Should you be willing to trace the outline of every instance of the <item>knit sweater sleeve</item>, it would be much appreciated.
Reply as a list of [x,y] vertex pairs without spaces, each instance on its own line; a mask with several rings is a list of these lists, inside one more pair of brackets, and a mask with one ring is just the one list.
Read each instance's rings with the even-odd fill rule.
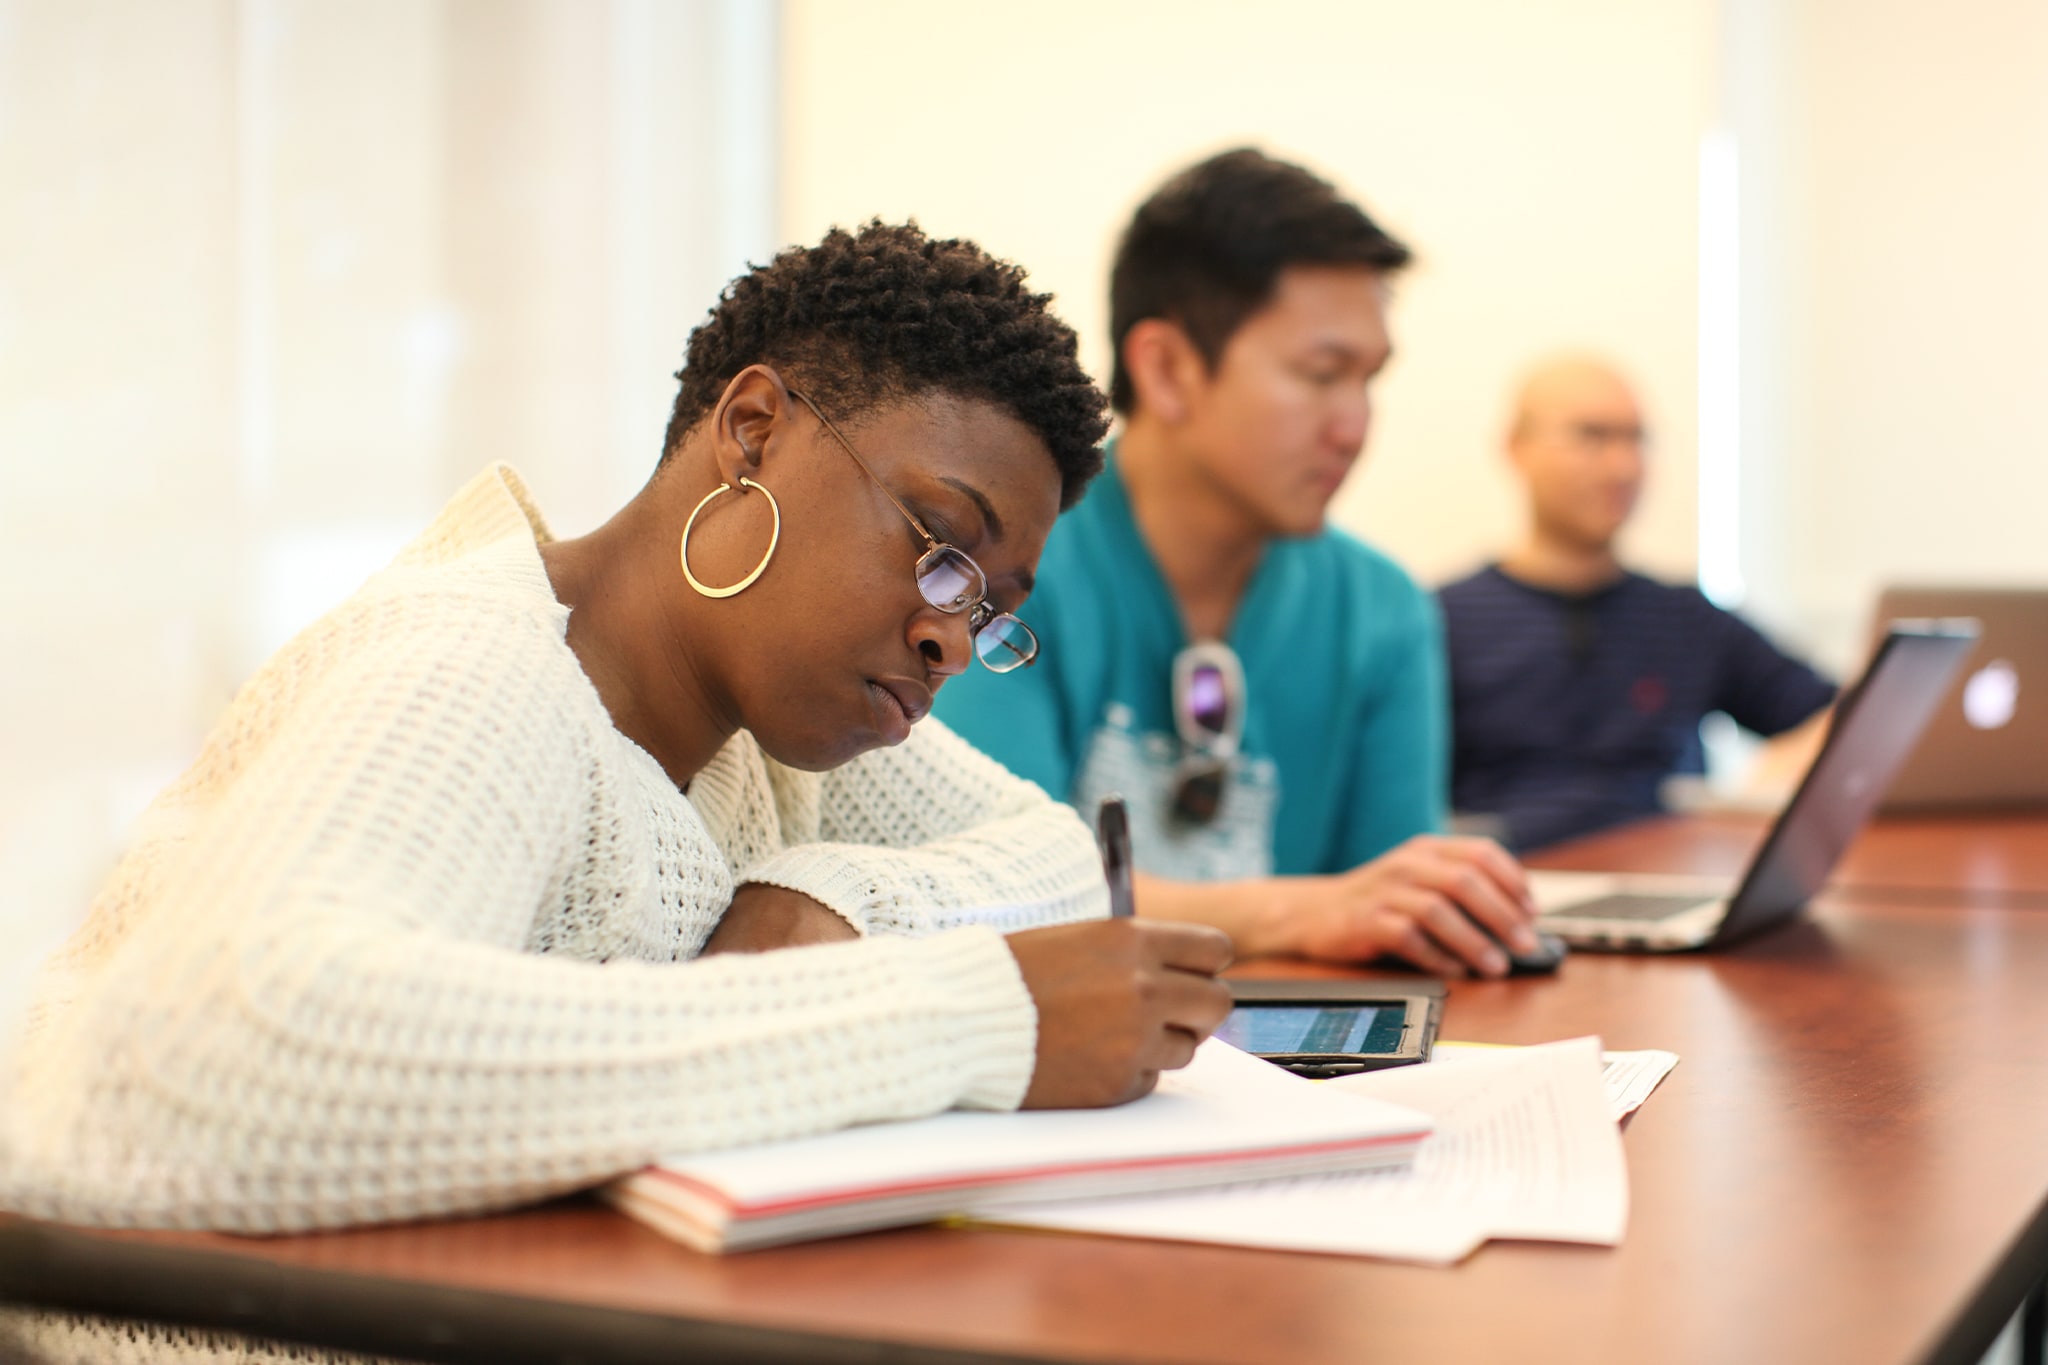
[[[921,935],[965,924],[988,924],[1006,931],[1106,914],[1107,892],[1095,843],[1078,814],[975,749],[936,719],[926,718],[899,747],[875,751],[814,780],[816,841],[802,841],[741,872],[742,878],[805,892],[870,933]],[[782,771],[776,779],[787,787],[806,778]]]
[[976,927],[919,941],[870,941],[677,964],[579,960],[521,950],[536,914],[581,852],[596,758],[562,693],[558,620],[497,620],[468,606],[377,627],[314,680],[150,878],[147,894],[120,914],[116,941],[75,957],[83,964],[28,1043],[12,1077],[0,1201],[48,1217],[104,1223],[283,1231],[504,1207],[599,1182],[669,1153],[776,1139],[961,1105],[1014,1106],[1029,1080],[1036,1019],[1013,958],[994,931]]

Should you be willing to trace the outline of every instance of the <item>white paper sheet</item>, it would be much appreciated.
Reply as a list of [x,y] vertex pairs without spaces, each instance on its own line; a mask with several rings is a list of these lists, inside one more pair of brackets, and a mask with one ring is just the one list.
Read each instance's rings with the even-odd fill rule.
[[1604,1092],[1598,1040],[1577,1041],[1472,1054],[1453,1064],[1402,1067],[1325,1084],[1423,1111],[1436,1118],[1437,1131],[1421,1145],[1412,1168],[1270,1181],[1218,1190],[1050,1205],[1001,1216],[1001,1221],[1077,1231],[1376,1256],[1446,1265],[1461,1259],[1491,1236],[1618,1245],[1627,1217],[1627,1183],[1621,1141]]
[[1678,1054],[1664,1050],[1647,1049],[1627,1051],[1611,1051],[1604,1053],[1604,1081],[1612,1115],[1617,1123],[1635,1111],[1679,1062]]
[[[1644,1049],[1640,1050],[1602,1052],[1603,1079],[1612,1117],[1618,1123],[1636,1111],[1679,1062],[1678,1054],[1664,1050]],[[1439,1040],[1432,1054],[1432,1061],[1453,1062],[1496,1052],[1512,1045],[1489,1044]]]

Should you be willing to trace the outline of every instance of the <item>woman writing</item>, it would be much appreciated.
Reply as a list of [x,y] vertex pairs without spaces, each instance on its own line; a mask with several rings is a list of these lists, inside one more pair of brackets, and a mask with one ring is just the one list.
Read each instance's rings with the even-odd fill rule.
[[1015,616],[1050,525],[1098,468],[1102,402],[1076,363],[1074,337],[1013,269],[970,246],[875,223],[751,270],[692,335],[664,451],[647,487],[595,533],[557,542],[512,470],[487,469],[394,562],[270,661],[243,690],[191,769],[154,804],[82,931],[48,969],[4,1103],[10,1129],[0,1190],[13,1208],[69,1221],[274,1231],[494,1209],[601,1182],[670,1152],[758,1142],[957,1106],[1098,1105],[1141,1095],[1226,1013],[1223,937],[1183,926],[1101,920],[1104,894],[1090,837],[1074,815],[923,718],[939,685],[977,660],[999,670],[1028,663],[1038,644]]

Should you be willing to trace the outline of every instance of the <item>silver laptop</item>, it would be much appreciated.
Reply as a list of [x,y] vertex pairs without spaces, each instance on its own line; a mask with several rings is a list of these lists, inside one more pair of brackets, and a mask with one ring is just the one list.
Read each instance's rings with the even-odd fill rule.
[[1826,741],[1732,894],[1726,880],[1625,874],[1531,872],[1531,884],[1540,912],[1539,925],[1575,946],[1605,950],[1676,951],[1729,944],[1791,920],[1822,887],[1845,849],[1869,817],[1932,715],[1976,640],[1976,623],[1968,620],[1894,620],[1862,678],[1840,696]]
[[1882,807],[1886,812],[2048,805],[2048,589],[1893,587],[1880,596],[1878,618],[1951,616],[1976,618],[1981,628],[1977,644],[1890,788]]

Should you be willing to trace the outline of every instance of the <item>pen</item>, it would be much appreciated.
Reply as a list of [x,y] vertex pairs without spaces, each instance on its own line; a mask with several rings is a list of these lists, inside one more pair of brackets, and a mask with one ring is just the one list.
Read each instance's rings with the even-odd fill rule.
[[1121,796],[1111,795],[1103,799],[1098,810],[1098,838],[1110,895],[1110,917],[1130,917],[1134,915],[1131,848],[1127,812]]

